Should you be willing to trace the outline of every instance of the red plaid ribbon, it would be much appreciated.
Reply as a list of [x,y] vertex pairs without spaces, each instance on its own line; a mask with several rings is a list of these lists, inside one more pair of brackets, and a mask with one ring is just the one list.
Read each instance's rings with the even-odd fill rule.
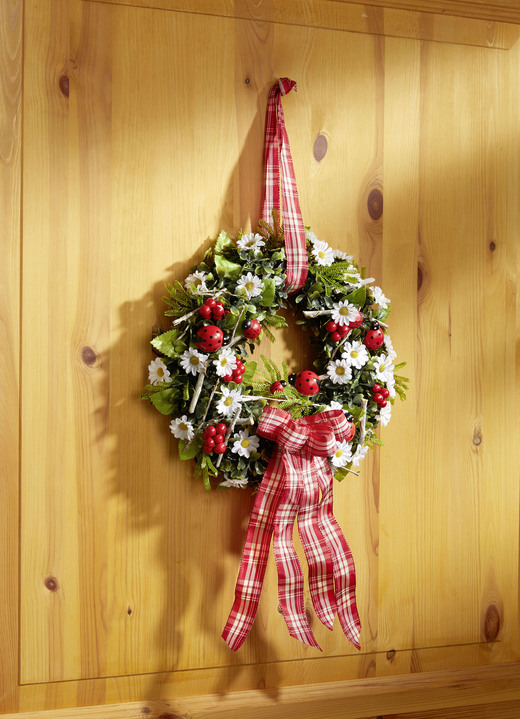
[[264,410],[257,429],[258,434],[275,441],[277,445],[256,496],[250,519],[235,591],[235,600],[222,636],[232,650],[236,651],[248,636],[256,615],[272,537],[278,574],[279,601],[290,635],[308,645],[319,648],[306,617],[303,596],[303,572],[292,542],[293,522],[298,515],[298,528],[309,567],[309,586],[313,605],[319,620],[331,630],[336,612],[345,636],[359,649],[360,624],[355,597],[355,568],[351,552],[333,513],[332,487],[333,477],[327,458],[336,452],[337,442],[346,438],[348,427],[344,413],[340,410],[331,410],[295,421],[288,412],[267,406]]
[[296,83],[288,78],[281,78],[270,90],[267,110],[264,157],[265,171],[265,185],[262,217],[268,223],[272,223],[272,210],[276,209],[280,216],[280,193],[282,200],[282,210],[287,264],[286,287],[293,293],[305,285],[308,272],[308,264],[305,232],[300,208],[293,164],[286,130],[281,98],[296,87]]

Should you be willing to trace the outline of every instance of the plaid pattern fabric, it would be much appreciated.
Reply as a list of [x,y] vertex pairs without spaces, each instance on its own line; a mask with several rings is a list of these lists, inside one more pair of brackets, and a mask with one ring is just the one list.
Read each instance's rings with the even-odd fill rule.
[[294,421],[287,412],[271,407],[265,407],[256,432],[278,443],[256,496],[249,524],[235,591],[235,600],[222,635],[232,650],[236,651],[247,637],[256,616],[272,536],[279,581],[278,586],[280,604],[290,635],[308,645],[319,648],[306,616],[303,598],[303,572],[292,542],[293,521],[298,517],[298,528],[309,567],[309,584],[313,605],[319,620],[331,630],[336,612],[345,636],[359,649],[360,622],[355,600],[355,570],[352,555],[344,536],[333,514],[332,495],[333,478],[327,458],[335,451],[337,441],[346,437],[347,423],[343,411],[333,410]]
[[305,232],[300,208],[293,163],[285,123],[281,97],[296,87],[296,83],[288,78],[281,78],[270,90],[267,109],[264,156],[265,175],[264,198],[262,216],[266,222],[271,222],[273,208],[280,214],[280,194],[282,201],[282,211],[287,261],[286,288],[291,292],[295,292],[305,284],[308,272],[308,265]]

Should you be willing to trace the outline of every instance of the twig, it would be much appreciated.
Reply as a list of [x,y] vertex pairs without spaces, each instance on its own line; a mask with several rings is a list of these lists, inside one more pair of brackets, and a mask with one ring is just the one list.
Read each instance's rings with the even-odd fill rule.
[[364,444],[366,433],[366,410],[368,402],[364,397],[361,401],[361,407],[363,411],[363,415],[360,422],[360,435],[358,444],[361,448]]
[[347,334],[344,338],[342,338],[335,348],[331,356],[331,361],[333,360],[336,355],[338,351],[345,343],[350,335],[351,331],[350,328]]
[[197,313],[199,310],[199,308],[195,308],[197,309],[193,310],[186,314],[182,316],[175,319],[172,324],[174,327],[181,323],[185,320]]
[[194,394],[191,401],[189,409],[189,413],[193,414],[197,405],[202,390],[204,379],[206,374],[207,368],[207,363],[203,368],[199,374]]

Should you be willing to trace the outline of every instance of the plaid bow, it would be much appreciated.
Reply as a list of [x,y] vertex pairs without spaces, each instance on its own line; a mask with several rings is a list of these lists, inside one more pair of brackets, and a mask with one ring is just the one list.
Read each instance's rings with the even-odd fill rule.
[[293,293],[305,285],[308,272],[308,265],[305,232],[300,208],[293,164],[285,124],[281,98],[296,87],[296,83],[288,78],[282,78],[271,88],[268,101],[267,111],[264,154],[265,174],[264,200],[262,214],[263,219],[269,224],[272,220],[272,212],[275,208],[280,216],[280,189],[281,191],[285,246],[287,261],[286,288]]
[[345,636],[359,649],[360,624],[355,597],[355,569],[351,552],[332,511],[332,474],[327,458],[336,452],[337,443],[346,437],[347,424],[344,412],[335,409],[294,421],[288,412],[267,406],[264,410],[257,429],[257,433],[274,441],[277,445],[254,501],[235,590],[235,600],[222,636],[232,650],[236,651],[248,636],[256,615],[272,537],[278,574],[279,601],[290,635],[308,645],[320,648],[311,630],[305,612],[303,596],[303,572],[292,542],[293,523],[298,515],[298,529],[307,560],[311,599],[317,616],[327,628],[332,629],[336,612]]

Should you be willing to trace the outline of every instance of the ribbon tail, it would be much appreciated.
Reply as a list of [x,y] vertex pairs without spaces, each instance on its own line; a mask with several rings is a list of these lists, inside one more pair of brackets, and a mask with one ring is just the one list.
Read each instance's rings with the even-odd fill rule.
[[320,527],[329,546],[333,562],[335,587],[338,616],[342,630],[346,637],[357,649],[361,648],[359,640],[360,636],[361,624],[357,608],[355,590],[356,584],[355,567],[352,553],[340,527],[333,513],[333,477],[327,462],[323,462],[323,471],[318,473],[318,479],[322,493],[322,500],[320,506]]
[[278,575],[278,587],[280,606],[290,635],[303,643],[321,650],[311,630],[305,611],[303,592],[304,580],[302,568],[295,550],[292,538],[294,522],[299,508],[299,501],[302,490],[301,480],[289,461],[286,461],[285,491],[281,499],[276,515],[273,538],[273,543]]
[[252,627],[257,611],[268,559],[270,545],[276,513],[284,488],[284,468],[280,453],[276,452],[269,465],[256,496],[250,518],[238,576],[235,589],[235,600],[223,632],[222,636],[232,651],[237,651],[246,639]]
[[304,484],[298,517],[298,529],[301,541],[308,562],[308,578],[311,597],[316,615],[323,625],[332,630],[337,609],[333,573],[333,561],[326,541],[319,526],[319,487],[317,482],[310,474],[304,473]]

